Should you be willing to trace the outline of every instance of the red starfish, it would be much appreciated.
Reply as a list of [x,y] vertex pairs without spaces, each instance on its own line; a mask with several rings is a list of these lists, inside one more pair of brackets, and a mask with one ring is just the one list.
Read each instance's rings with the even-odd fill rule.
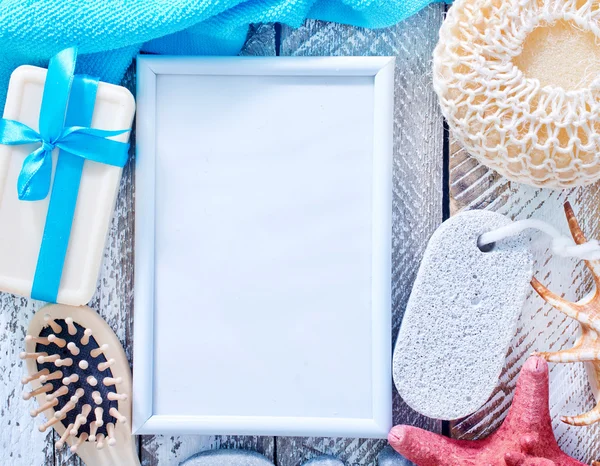
[[528,359],[521,370],[511,408],[501,427],[495,432],[483,440],[455,440],[413,427],[403,425],[392,428],[388,436],[389,442],[394,449],[419,466],[582,466],[583,464],[561,451],[554,436],[549,409],[549,380],[548,365],[544,359],[533,356]]

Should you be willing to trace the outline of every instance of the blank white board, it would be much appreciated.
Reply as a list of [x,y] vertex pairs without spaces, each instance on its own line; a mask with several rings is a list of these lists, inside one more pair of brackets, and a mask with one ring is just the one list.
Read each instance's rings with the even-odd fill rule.
[[385,437],[391,425],[391,159],[393,88],[393,58],[186,58],[138,57],[138,107],[136,181],[136,239],[133,431],[139,434],[228,434]]

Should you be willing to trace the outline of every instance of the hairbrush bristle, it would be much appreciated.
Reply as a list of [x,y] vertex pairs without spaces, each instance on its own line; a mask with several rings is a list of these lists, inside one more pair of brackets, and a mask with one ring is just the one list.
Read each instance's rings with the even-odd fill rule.
[[36,359],[41,356],[47,356],[47,353],[43,352],[37,352],[31,353],[25,352],[21,352],[19,356],[21,360],[32,359]]
[[[24,400],[28,400],[35,396],[52,391],[53,387],[49,384],[47,385],[42,385],[36,389],[31,391],[32,392],[27,392],[23,394],[23,398]],[[46,400],[50,402],[50,399]]]
[[68,332],[70,336],[76,335],[77,331],[76,327],[74,326],[73,319],[69,317],[65,319],[65,323],[67,324],[68,328]]
[[80,354],[80,350],[74,342],[69,342],[67,345],[68,350],[69,350],[72,355],[76,356]]
[[62,331],[62,327],[56,323],[52,317],[48,314],[47,313],[44,317],[44,319],[45,323],[50,326],[55,333],[61,333]]
[[105,445],[104,438],[105,440],[105,435],[103,434],[98,434],[96,437],[96,448],[99,450],[103,449]]
[[[67,395],[69,391],[68,387],[64,386],[62,386],[57,390],[52,393],[47,395],[46,397],[47,401],[50,401],[61,396]],[[49,387],[52,388],[52,385],[48,384]]]
[[49,373],[49,369],[43,369],[33,374],[26,376],[22,378],[22,384],[24,385],[34,380],[38,380],[39,378],[43,384],[45,380],[41,380],[43,378],[41,377],[46,377]]
[[89,342],[92,335],[92,330],[90,329],[85,329],[84,334],[80,341],[81,344],[83,345],[87,345]]
[[[128,400],[128,394],[120,392],[117,388],[122,382],[122,378],[111,372],[116,360],[105,356],[110,353],[110,346],[106,343],[95,341],[92,330],[79,325],[73,318],[55,319],[49,314],[44,314],[44,326],[39,335],[27,335],[26,341],[31,352],[24,352],[20,354],[21,359],[30,360],[37,365],[37,372],[23,378],[23,384],[38,380],[42,386],[24,394],[23,398],[27,400],[37,396],[44,396],[45,401],[38,408],[31,411],[33,417],[45,412],[48,421],[38,428],[42,432],[59,423],[67,429],[56,443],[56,448],[63,448],[67,442],[71,445],[71,451],[76,452],[84,442],[95,442],[98,449],[104,448],[105,444],[112,446],[116,445],[115,423],[127,423],[127,418],[118,411],[118,402]],[[48,415],[48,410],[54,410],[54,415]]]

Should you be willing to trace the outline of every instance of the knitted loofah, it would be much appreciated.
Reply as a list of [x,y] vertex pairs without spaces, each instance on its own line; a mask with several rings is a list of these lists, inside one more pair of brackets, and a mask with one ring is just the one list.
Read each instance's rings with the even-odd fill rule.
[[458,141],[481,162],[512,180],[542,187],[563,188],[587,184],[600,179],[600,51],[600,3],[595,0],[457,0],[450,10],[440,32],[440,40],[434,52],[434,85],[444,114]]

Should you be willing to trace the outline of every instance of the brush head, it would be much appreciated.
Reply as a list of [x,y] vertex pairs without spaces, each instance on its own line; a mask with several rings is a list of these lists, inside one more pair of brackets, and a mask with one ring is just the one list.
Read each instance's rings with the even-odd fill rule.
[[[101,318],[88,308],[71,308],[60,306],[60,312],[46,312],[42,316],[36,315],[30,326],[30,333],[26,338],[26,350],[20,357],[26,361],[30,374],[23,379],[23,383],[31,383],[34,389],[24,394],[24,399],[37,398],[39,407],[31,411],[32,417],[44,413],[48,421],[39,427],[40,432],[54,426],[62,436],[56,445],[60,449],[67,443],[71,445],[71,449],[74,453],[85,443],[94,442],[99,449],[116,444],[115,428],[118,423],[127,424],[127,418],[121,411],[129,415],[130,372],[122,349],[116,337]],[[94,323],[99,324],[99,328],[94,328]],[[123,405],[120,412],[119,402]],[[71,310],[73,315],[66,315]],[[52,306],[44,309],[56,308]]]

